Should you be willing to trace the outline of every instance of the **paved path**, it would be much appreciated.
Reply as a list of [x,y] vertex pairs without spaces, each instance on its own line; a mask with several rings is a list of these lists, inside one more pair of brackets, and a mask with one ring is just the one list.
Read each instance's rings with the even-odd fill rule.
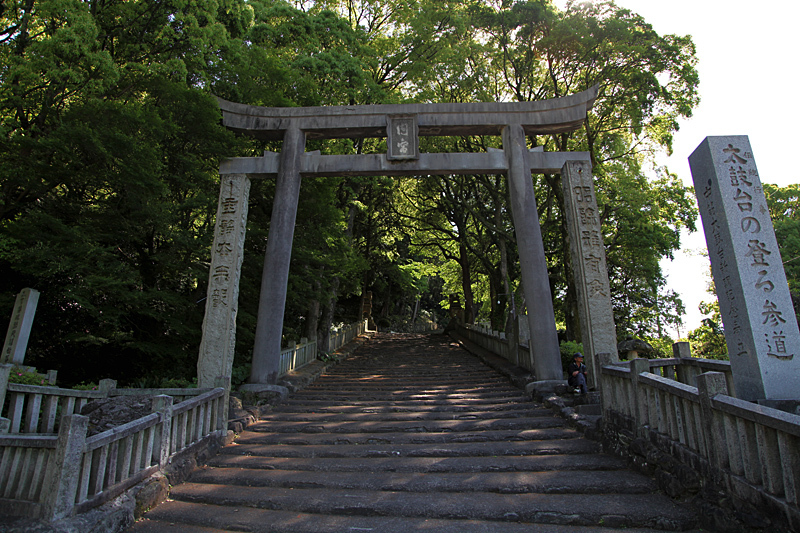
[[545,533],[684,531],[695,528],[696,516],[657,491],[654,481],[627,469],[621,460],[601,453],[599,444],[585,439],[542,406],[532,402],[506,380],[443,335],[380,334],[310,386],[275,408],[274,413],[245,431],[206,466],[195,471],[187,483],[172,488],[170,500],[151,511],[129,531],[136,533],[233,531],[311,533],[356,532],[405,533],[414,531],[472,533],[538,532]]

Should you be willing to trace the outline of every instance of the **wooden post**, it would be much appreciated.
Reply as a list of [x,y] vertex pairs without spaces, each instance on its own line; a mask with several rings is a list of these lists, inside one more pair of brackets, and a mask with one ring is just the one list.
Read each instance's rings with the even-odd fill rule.
[[46,521],[53,521],[70,516],[73,511],[82,463],[82,458],[88,425],[88,417],[80,415],[70,415],[62,417],[56,448],[48,463],[42,497],[41,518]]

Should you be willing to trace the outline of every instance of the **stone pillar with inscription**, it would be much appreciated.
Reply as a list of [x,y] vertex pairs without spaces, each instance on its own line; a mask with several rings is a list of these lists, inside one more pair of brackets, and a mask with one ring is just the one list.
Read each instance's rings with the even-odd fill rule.
[[750,401],[765,400],[798,400],[800,396],[800,336],[781,258],[760,179],[747,136],[706,137],[689,159],[710,257],[713,276],[720,307],[736,393],[739,398]]
[[532,359],[532,369],[537,381],[563,381],[563,373],[544,249],[534,192],[530,167],[527,157],[526,135],[521,125],[510,125],[503,129],[503,147],[508,163],[509,196],[514,227],[518,248],[522,282],[528,311],[528,319],[531,342],[529,347]]
[[606,257],[592,175],[591,163],[587,161],[568,161],[563,167],[561,173],[565,205],[565,215],[569,237],[574,280],[577,289],[578,311],[581,327],[583,346],[589,370],[590,387],[600,388],[600,364],[596,357],[598,353],[611,353],[614,361],[618,360],[616,334],[611,302]]
[[213,244],[205,313],[198,363],[198,384],[200,388],[215,387],[217,377],[230,377],[233,363],[239,286],[244,245],[248,208],[250,181],[246,174],[221,175],[220,193]]
[[23,288],[17,296],[14,306],[0,360],[1,364],[23,364],[31,329],[40,294],[36,289]]

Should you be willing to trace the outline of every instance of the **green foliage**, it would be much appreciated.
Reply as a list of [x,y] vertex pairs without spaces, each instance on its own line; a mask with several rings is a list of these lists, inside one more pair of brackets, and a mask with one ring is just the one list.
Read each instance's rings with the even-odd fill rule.
[[[274,141],[236,138],[221,126],[215,96],[249,104],[274,106],[535,100],[567,95],[599,83],[600,93],[584,130],[530,140],[551,150],[589,150],[594,167],[616,317],[621,330],[656,336],[683,304],[665,289],[658,261],[678,248],[681,227],[693,228],[695,210],[689,191],[664,169],[655,179],[644,174],[647,158],[657,150],[669,150],[678,117],[689,116],[698,99],[694,51],[689,37],[660,36],[640,17],[609,2],[571,3],[561,12],[548,1],[326,0],[287,3],[279,0],[145,1],[20,0],[2,3],[0,24],[0,308],[10,309],[18,289],[31,285],[42,293],[28,351],[32,363],[57,370],[67,384],[107,377],[160,386],[162,378],[188,380],[195,372],[218,190],[217,169],[222,157],[255,155],[281,147]],[[391,324],[409,324],[415,316],[441,316],[449,292],[463,295],[469,319],[484,318],[501,330],[512,306],[523,312],[516,248],[504,177],[479,175],[407,180],[378,177],[304,178],[293,248],[284,331],[287,340],[324,332],[334,320],[348,322],[360,316],[361,297],[371,291],[374,315]],[[245,381],[252,348],[262,264],[274,193],[273,180],[253,180],[237,324],[236,381]],[[559,176],[537,176],[535,185],[558,321],[566,323],[568,339],[577,339],[575,291],[571,279]],[[307,149],[329,154],[383,153],[383,139],[308,140]],[[423,138],[424,151],[480,152],[499,147],[498,137]]]
[[691,347],[692,355],[703,358],[728,360],[728,353],[722,325],[719,305],[716,300],[712,303],[704,302],[700,304],[700,309],[702,313],[709,316],[703,319],[701,326],[689,332],[688,337]]
[[35,372],[31,372],[17,367],[11,367],[8,382],[26,385],[31,385],[46,386],[49,384],[47,378]]
[[570,363],[573,361],[573,357],[575,353],[583,353],[583,347],[582,343],[574,341],[560,341],[560,353],[563,371],[566,372]]
[[238,389],[239,386],[247,382],[251,371],[251,364],[243,364],[241,365],[236,365],[232,368],[232,372],[231,381],[232,388]]
[[73,391],[74,390],[97,390],[98,386],[98,384],[94,382],[82,382],[72,386]]
[[779,245],[788,284],[791,292],[800,298],[800,184],[790,185],[786,187],[780,188],[770,184],[762,184],[765,194],[777,240]]

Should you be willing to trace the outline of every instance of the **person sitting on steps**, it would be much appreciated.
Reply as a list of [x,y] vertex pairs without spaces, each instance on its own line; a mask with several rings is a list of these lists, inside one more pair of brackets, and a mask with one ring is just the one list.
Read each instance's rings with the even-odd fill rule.
[[576,394],[586,394],[587,390],[587,383],[586,379],[587,371],[586,367],[583,362],[585,357],[580,353],[574,353],[573,359],[568,368],[568,384],[573,387]]

